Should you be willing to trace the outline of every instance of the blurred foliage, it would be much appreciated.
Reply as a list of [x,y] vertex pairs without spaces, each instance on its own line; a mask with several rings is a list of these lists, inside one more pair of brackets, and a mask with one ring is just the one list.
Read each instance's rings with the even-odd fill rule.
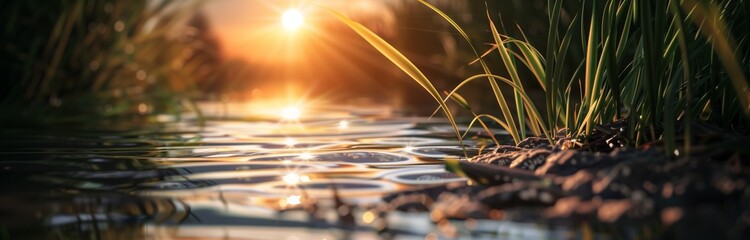
[[67,1],[29,0],[25,1],[6,1],[0,9],[0,19],[3,25],[3,31],[0,35],[0,50],[2,54],[0,70],[5,75],[0,93],[0,106],[4,112],[2,120],[22,122],[76,122],[99,117],[136,116],[148,116],[154,113],[179,113],[186,100],[194,93],[199,80],[213,78],[212,65],[217,64],[219,57],[218,46],[215,40],[202,33],[207,27],[204,17],[195,14],[200,3],[196,1],[158,1],[140,0],[118,1],[89,0]]

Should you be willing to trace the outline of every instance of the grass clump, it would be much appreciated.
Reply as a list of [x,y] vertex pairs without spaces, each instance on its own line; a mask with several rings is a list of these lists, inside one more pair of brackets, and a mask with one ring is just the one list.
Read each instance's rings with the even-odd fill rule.
[[[658,139],[664,140],[667,152],[672,153],[676,147],[677,131],[689,135],[691,121],[706,121],[734,131],[747,128],[750,114],[750,92],[746,76],[750,64],[747,14],[750,4],[746,1],[709,1],[683,0],[657,1],[629,0],[604,2],[598,1],[548,1],[547,8],[549,27],[544,51],[539,51],[521,32],[521,39],[509,35],[507,30],[493,21],[491,10],[487,11],[488,27],[494,40],[491,49],[480,55],[464,30],[449,16],[426,1],[418,1],[432,10],[448,22],[470,46],[484,72],[464,79],[439,103],[452,121],[452,116],[445,108],[444,102],[451,99],[468,108],[468,103],[455,93],[468,83],[478,79],[488,79],[502,116],[472,113],[480,123],[482,117],[496,122],[508,131],[516,143],[530,135],[547,137],[551,142],[562,129],[568,137],[581,138],[591,134],[596,125],[607,124],[619,119],[627,119],[627,134],[632,146]],[[529,97],[528,86],[535,84],[544,92],[544,104],[538,105]],[[491,69],[483,59],[494,52],[500,56],[502,65]],[[514,96],[504,96],[500,86],[511,87]],[[685,148],[689,148],[689,137],[685,137]],[[400,68],[408,73],[418,69]],[[420,77],[417,82],[430,82]],[[390,54],[378,48],[386,57]],[[430,90],[434,98],[436,91]]]

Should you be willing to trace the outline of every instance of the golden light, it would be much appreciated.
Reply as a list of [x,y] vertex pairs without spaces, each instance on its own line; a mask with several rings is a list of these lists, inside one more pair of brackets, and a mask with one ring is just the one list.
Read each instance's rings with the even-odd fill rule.
[[299,108],[297,107],[287,107],[283,109],[281,113],[283,119],[286,120],[294,121],[299,119],[301,115],[301,112]]
[[403,151],[410,152],[414,150],[415,149],[411,146],[405,146],[403,149]]
[[346,120],[341,120],[338,125],[338,129],[341,130],[347,129],[349,126],[349,122]]
[[282,24],[285,29],[289,31],[293,31],[297,29],[302,25],[304,21],[302,13],[299,10],[295,9],[289,9],[284,12],[282,16]]

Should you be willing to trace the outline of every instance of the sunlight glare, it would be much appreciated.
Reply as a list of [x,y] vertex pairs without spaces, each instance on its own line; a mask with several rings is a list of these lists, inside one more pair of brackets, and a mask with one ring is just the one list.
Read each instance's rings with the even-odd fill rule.
[[293,31],[298,29],[303,23],[303,16],[299,10],[295,9],[289,9],[284,12],[282,16],[282,24],[285,29],[289,31]]

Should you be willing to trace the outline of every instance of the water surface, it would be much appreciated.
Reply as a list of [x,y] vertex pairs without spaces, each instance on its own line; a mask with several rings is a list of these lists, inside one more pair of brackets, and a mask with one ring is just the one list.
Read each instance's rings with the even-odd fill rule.
[[[264,239],[376,239],[385,238],[422,239],[426,236],[442,236],[427,212],[394,212],[382,217],[373,210],[384,203],[383,196],[399,192],[452,183],[465,185],[468,180],[443,170],[442,161],[447,158],[464,158],[461,147],[444,119],[402,117],[385,108],[333,108],[307,109],[299,119],[285,119],[268,112],[259,112],[242,108],[229,112],[225,106],[207,105],[205,111],[208,121],[202,123],[190,115],[179,118],[160,116],[155,123],[137,124],[126,121],[112,121],[79,126],[57,126],[53,128],[5,128],[0,135],[0,238],[20,239],[53,238],[58,239],[189,238]],[[484,238],[564,238],[580,236],[580,231],[562,226],[501,221],[472,220],[470,225],[456,219],[458,236]],[[479,138],[464,140],[468,155],[477,155]]]

